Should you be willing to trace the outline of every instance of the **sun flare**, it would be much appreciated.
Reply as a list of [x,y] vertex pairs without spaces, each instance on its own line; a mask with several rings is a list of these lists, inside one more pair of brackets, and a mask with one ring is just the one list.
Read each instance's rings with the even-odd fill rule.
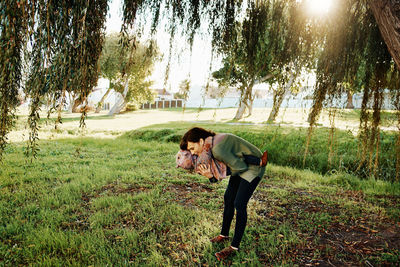
[[316,15],[322,15],[327,13],[330,11],[332,4],[332,0],[307,0],[307,4],[309,12]]

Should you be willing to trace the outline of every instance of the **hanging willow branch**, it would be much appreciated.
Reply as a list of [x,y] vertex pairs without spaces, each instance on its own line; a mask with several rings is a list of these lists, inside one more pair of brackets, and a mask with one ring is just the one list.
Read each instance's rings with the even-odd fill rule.
[[49,4],[42,0],[32,4],[33,16],[38,18],[37,22],[30,26],[34,28],[37,27],[37,31],[35,33],[32,28],[33,36],[32,51],[24,50],[26,57],[31,53],[31,71],[25,89],[25,94],[31,98],[28,120],[28,125],[30,129],[28,144],[26,151],[26,155],[31,155],[36,156],[38,150],[37,145],[40,115],[39,114],[42,98],[49,90],[50,85],[50,78],[49,67],[51,64],[51,53],[50,51],[52,44],[50,29],[50,25],[51,21],[48,15],[50,9]]
[[13,0],[0,1],[0,4],[0,62],[0,160],[7,142],[7,136],[13,125],[15,117],[15,110],[18,103],[18,91],[21,79],[21,53],[24,45],[25,37],[27,30],[27,14],[29,11],[29,7],[25,2],[19,3]]
[[396,150],[395,148],[396,153],[395,157],[396,165],[395,169],[396,169],[395,181],[399,182],[400,180],[400,89],[399,91],[400,85],[400,73],[399,68],[397,68],[393,63],[392,66],[392,72],[389,72],[389,74],[387,78],[390,91],[391,98],[392,100],[391,102],[393,106],[396,110],[395,114],[396,116],[397,129]]
[[[25,86],[25,94],[31,98],[30,111],[28,119],[28,124],[31,130],[29,136],[28,145],[26,153],[36,156],[37,150],[39,112],[44,96],[52,99],[52,109],[60,110],[64,100],[66,92],[78,94],[84,104],[88,95],[96,84],[98,77],[98,61],[102,48],[104,36],[104,27],[107,10],[107,0],[90,0],[60,1],[41,0],[30,3],[31,17],[29,17],[30,22],[30,32],[33,32],[31,44],[25,50],[26,59],[30,54],[30,71],[28,80]],[[83,108],[80,124],[83,128],[87,109]]]
[[80,49],[78,56],[81,60],[80,68],[78,70],[77,80],[80,81],[79,86],[81,90],[80,93],[85,103],[83,108],[80,122],[80,126],[83,128],[86,115],[87,98],[97,82],[99,74],[99,64],[98,64],[101,53],[104,40],[104,27],[106,19],[107,9],[107,0],[87,0],[87,8],[83,18],[82,29],[82,34]]
[[[380,120],[380,113],[382,106],[384,89],[390,87],[392,82],[386,77],[394,72],[393,62],[385,44],[382,40],[379,30],[376,24],[370,24],[368,28],[369,32],[367,43],[364,52],[365,63],[362,67],[366,70],[363,78],[363,84],[365,84],[363,99],[360,118],[360,129],[359,136],[361,147],[359,148],[360,160],[357,171],[361,170],[363,166],[366,168],[365,173],[372,171],[375,176],[377,175],[379,162],[380,128],[379,130]],[[368,105],[372,100],[372,115],[369,110],[370,106]],[[369,158],[367,164],[365,164],[367,159],[367,154]],[[369,17],[370,22],[372,17]]]
[[[380,133],[379,127],[380,121],[380,111],[382,107],[382,90],[388,86],[386,75],[393,71],[391,57],[380,33],[371,11],[365,2],[361,1],[343,0],[338,5],[341,9],[335,19],[330,22],[326,30],[326,41],[318,63],[317,74],[317,81],[312,110],[309,116],[310,127],[305,150],[304,163],[308,152],[308,148],[313,128],[320,112],[326,95],[340,95],[341,89],[340,83],[346,82],[354,86],[361,84],[360,89],[364,91],[360,120],[360,130],[359,134],[360,144],[360,162],[356,172],[362,171],[365,176],[369,170],[373,171],[374,175],[378,175]],[[369,116],[370,98],[373,94],[373,114]],[[368,163],[365,162],[368,154]]]
[[330,123],[329,132],[329,143],[328,163],[328,171],[333,165],[333,160],[335,152],[334,147],[335,149],[335,133],[336,135],[335,121],[337,109],[338,108],[333,106],[334,99],[333,95],[332,95],[329,100],[329,103],[331,107],[329,109],[329,119]]
[[[396,174],[395,181],[399,182],[400,180],[400,90],[396,90],[393,94],[393,105],[395,106],[396,110],[397,123],[397,127],[398,131],[397,132],[396,151]],[[400,79],[398,79],[396,84],[400,83]],[[397,72],[397,76],[399,76],[398,74],[398,70]]]

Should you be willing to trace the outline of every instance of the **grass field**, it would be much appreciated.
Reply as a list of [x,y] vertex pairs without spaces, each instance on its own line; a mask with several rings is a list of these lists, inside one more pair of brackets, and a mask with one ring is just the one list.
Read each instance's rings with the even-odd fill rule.
[[[268,150],[270,153],[269,160],[276,165],[294,167],[300,169],[308,169],[317,172],[321,174],[338,172],[344,172],[364,178],[370,178],[374,172],[365,165],[358,169],[360,160],[359,141],[351,132],[342,130],[336,130],[332,138],[333,142],[331,146],[330,139],[330,130],[326,128],[314,129],[308,152],[304,166],[303,162],[308,131],[308,129],[300,127],[265,125],[214,123],[194,122],[190,123],[182,122],[177,122],[166,124],[154,125],[123,134],[132,139],[149,141],[154,140],[179,143],[181,136],[191,127],[199,125],[217,132],[228,132],[233,133],[245,139],[254,144],[262,150]],[[395,133],[391,132],[381,132],[379,160],[379,168],[375,176],[381,180],[395,181],[396,173],[396,145],[397,137]],[[373,154],[373,159],[377,155]]]
[[[357,265],[399,265],[400,258],[400,184],[371,179],[363,180],[345,173],[337,172],[323,175],[309,171],[269,164],[265,175],[249,204],[249,218],[246,232],[239,253],[225,262],[218,262],[213,255],[224,245],[212,245],[208,239],[218,234],[222,220],[223,196],[228,180],[212,185],[204,178],[175,168],[175,160],[180,132],[192,125],[182,123],[163,132],[167,126],[154,126],[141,131],[128,133],[115,139],[78,138],[40,141],[40,151],[36,160],[29,162],[22,156],[25,144],[13,143],[6,148],[5,159],[0,169],[0,265],[12,266],[21,265],[57,265],[110,266],[145,265],[153,266],[244,265],[254,266]],[[216,130],[235,131],[236,126],[215,126]],[[249,134],[246,138],[254,138]]]

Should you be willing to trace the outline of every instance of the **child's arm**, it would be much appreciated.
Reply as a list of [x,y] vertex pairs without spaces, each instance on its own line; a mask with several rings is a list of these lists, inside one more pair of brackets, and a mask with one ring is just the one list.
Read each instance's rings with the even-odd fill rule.
[[212,173],[211,168],[209,164],[200,164],[198,168],[198,173],[202,175],[207,177],[211,183],[214,183],[218,181],[214,176]]

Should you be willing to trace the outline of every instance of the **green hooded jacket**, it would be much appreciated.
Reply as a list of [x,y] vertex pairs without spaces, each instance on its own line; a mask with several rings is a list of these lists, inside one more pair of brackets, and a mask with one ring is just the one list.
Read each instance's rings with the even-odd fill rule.
[[218,160],[223,162],[231,169],[232,175],[238,175],[250,183],[254,178],[258,177],[262,178],[264,174],[265,170],[265,166],[263,167],[255,165],[249,165],[245,163],[244,159],[244,155],[251,155],[257,157],[261,159],[262,153],[257,147],[245,140],[235,135],[227,133],[216,134],[215,139],[212,149],[212,153],[214,157]]

